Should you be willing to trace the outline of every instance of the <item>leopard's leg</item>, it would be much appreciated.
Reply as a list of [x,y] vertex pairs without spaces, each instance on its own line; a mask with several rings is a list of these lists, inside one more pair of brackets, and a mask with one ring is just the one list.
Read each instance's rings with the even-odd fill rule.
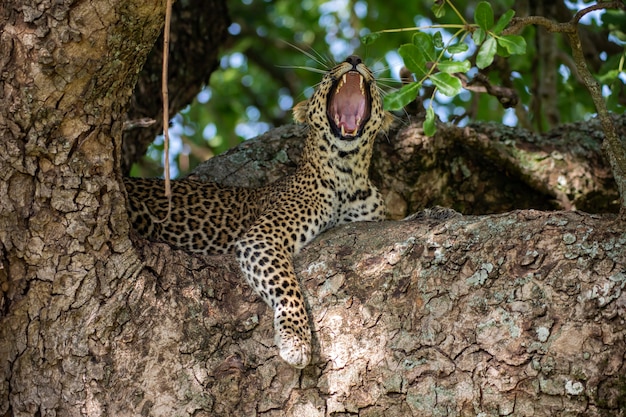
[[311,332],[303,296],[296,277],[293,265],[291,252],[277,236],[270,235],[266,229],[267,225],[253,226],[236,244],[236,256],[242,271],[248,283],[274,311],[275,342],[279,349],[281,357],[288,363],[297,368],[304,368],[311,361]]

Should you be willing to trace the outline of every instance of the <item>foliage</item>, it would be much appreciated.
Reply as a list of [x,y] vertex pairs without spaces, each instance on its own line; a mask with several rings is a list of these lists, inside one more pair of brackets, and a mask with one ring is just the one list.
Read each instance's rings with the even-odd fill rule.
[[[435,114],[444,121],[463,123],[478,120],[491,120],[545,131],[555,124],[585,119],[595,112],[593,104],[579,80],[567,54],[569,48],[563,35],[550,34],[559,57],[550,64],[543,63],[543,45],[538,44],[539,29],[530,27],[518,34],[502,34],[520,9],[514,0],[496,0],[491,2],[426,0],[411,2],[400,0],[332,0],[305,0],[301,2],[242,0],[229,3],[233,23],[229,30],[231,36],[217,72],[212,75],[210,85],[194,102],[177,117],[175,128],[185,145],[174,145],[178,161],[187,154],[191,154],[190,168],[199,161],[273,127],[290,122],[289,108],[309,95],[320,76],[316,71],[323,70],[352,53],[358,53],[377,74],[384,89],[398,91],[385,97],[385,105],[390,109],[400,109],[416,97],[425,99],[427,132],[432,133],[435,127]],[[626,100],[624,69],[625,12],[612,10],[599,13],[581,22],[584,31],[605,40],[604,45],[588,44],[597,49],[584,51],[597,63],[591,66],[602,85],[610,110],[621,113]],[[546,91],[539,91],[546,79],[553,80],[554,116],[550,118],[544,107]],[[416,77],[415,82],[400,86],[399,69],[404,64]],[[517,100],[506,109],[503,97],[483,91],[490,88],[505,91]],[[544,16],[555,21],[565,21],[586,4],[579,3],[569,16]]]
[[[412,43],[401,45],[399,51],[407,69],[413,73],[418,81],[406,83],[399,91],[388,94],[385,98],[385,107],[389,110],[401,110],[416,98],[422,84],[428,80],[434,85],[423,128],[427,135],[433,135],[435,131],[435,116],[432,104],[437,92],[449,97],[457,96],[463,87],[461,80],[452,74],[457,73],[467,73],[472,66],[467,56],[460,60],[455,60],[455,55],[467,52],[469,48],[465,41],[470,35],[478,49],[476,56],[476,67],[481,70],[492,64],[496,54],[505,57],[515,54],[524,54],[526,50],[526,42],[523,37],[516,35],[503,35],[502,33],[516,12],[509,10],[501,16],[495,24],[493,9],[489,3],[482,1],[476,6],[474,13],[474,24],[469,24],[452,3],[448,3],[460,20],[460,24],[438,25],[413,29],[417,31],[426,29],[441,28],[448,30],[457,29],[445,44],[440,30],[430,33],[418,32],[413,35]],[[446,14],[441,2],[433,7],[435,15],[440,18]],[[380,31],[362,38],[365,44],[379,38]]]

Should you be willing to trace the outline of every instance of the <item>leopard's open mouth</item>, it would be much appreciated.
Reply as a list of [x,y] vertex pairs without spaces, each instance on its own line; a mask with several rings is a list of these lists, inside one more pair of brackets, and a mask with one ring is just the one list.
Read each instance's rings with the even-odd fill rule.
[[359,136],[363,127],[370,116],[370,105],[371,100],[363,76],[358,72],[353,70],[346,73],[336,81],[331,90],[327,106],[327,115],[331,126],[335,133],[345,140],[352,140]]

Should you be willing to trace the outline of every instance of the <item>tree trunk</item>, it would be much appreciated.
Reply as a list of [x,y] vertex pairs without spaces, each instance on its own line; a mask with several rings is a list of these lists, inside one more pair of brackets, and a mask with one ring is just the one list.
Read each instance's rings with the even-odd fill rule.
[[0,170],[2,178],[0,196],[0,350],[2,357],[0,391],[0,415],[58,415],[107,414],[108,406],[98,400],[109,388],[107,382],[115,368],[109,363],[100,362],[105,352],[114,348],[113,339],[129,316],[126,302],[142,265],[129,237],[129,225],[119,174],[121,139],[126,109],[140,70],[163,26],[165,3],[116,1],[56,2],[5,1],[0,4],[0,72],[2,79],[0,98]]
[[[624,223],[612,215],[591,215],[575,212],[518,211],[500,215],[439,218],[439,212],[418,216],[414,221],[353,224],[324,233],[295,260],[315,329],[313,363],[300,372],[282,362],[273,343],[272,314],[241,280],[233,257],[196,257],[162,244],[131,240],[120,179],[121,141],[125,110],[138,73],[162,26],[164,5],[110,1],[29,5],[12,1],[1,3],[0,65],[3,82],[0,98],[0,297],[0,416],[88,415],[304,416],[556,415],[624,415],[626,407],[626,261]],[[409,148],[408,136],[394,143],[395,153]],[[473,145],[482,144],[480,135],[467,135]],[[407,170],[411,163],[400,157],[398,167]],[[384,188],[387,169],[378,174]]]

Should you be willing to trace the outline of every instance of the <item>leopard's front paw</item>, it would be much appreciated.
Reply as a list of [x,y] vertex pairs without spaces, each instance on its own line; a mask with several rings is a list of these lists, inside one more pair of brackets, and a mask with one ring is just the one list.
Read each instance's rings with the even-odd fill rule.
[[281,358],[293,367],[300,369],[304,368],[311,362],[311,350],[310,343],[303,340],[294,335],[286,335],[288,336],[281,337],[277,344],[279,348]]
[[295,368],[301,369],[307,366],[311,360],[311,333],[308,324],[304,325],[296,326],[291,322],[286,322],[278,320],[275,323],[275,342],[279,350],[281,358]]

